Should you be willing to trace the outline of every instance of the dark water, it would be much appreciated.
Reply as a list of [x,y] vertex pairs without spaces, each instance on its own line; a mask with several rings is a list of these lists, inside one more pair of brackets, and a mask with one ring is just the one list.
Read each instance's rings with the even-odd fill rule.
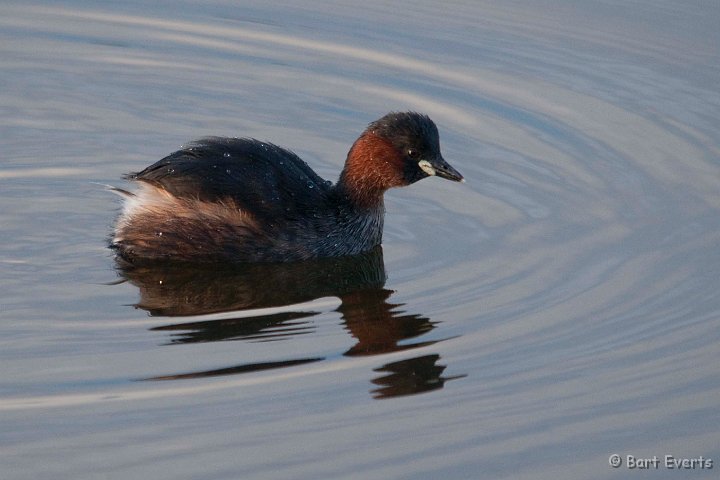
[[[384,3],[236,5],[232,2],[121,3],[77,2],[5,2],[0,9],[0,460],[3,478],[364,478],[717,478],[720,459],[720,127],[720,6],[715,2],[550,2]],[[205,135],[253,136],[292,148],[326,178],[336,178],[350,144],[367,123],[388,111],[409,109],[427,112],[439,125],[444,156],[468,178],[465,186],[433,179],[388,194],[384,249],[359,258],[279,268],[118,268],[105,245],[120,203],[99,184],[122,185],[121,174],[146,166],[186,142]],[[667,469],[663,456],[713,459],[713,469]],[[627,469],[627,456],[661,459],[651,473]],[[610,454],[620,454],[624,464],[617,470],[608,464]]]

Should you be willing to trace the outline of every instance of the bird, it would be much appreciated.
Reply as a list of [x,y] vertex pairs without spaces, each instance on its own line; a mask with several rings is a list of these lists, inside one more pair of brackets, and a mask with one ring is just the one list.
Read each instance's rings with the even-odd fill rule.
[[140,171],[123,176],[138,186],[135,191],[113,187],[124,200],[110,243],[118,256],[127,261],[175,260],[185,262],[230,262],[234,263],[287,262],[361,254],[381,244],[384,221],[384,193],[390,188],[407,186],[425,178],[433,176],[464,183],[464,177],[441,156],[437,125],[426,115],[415,112],[390,112],[367,126],[351,147],[337,183],[324,180],[293,152],[274,144],[251,138],[208,137],[193,142]]

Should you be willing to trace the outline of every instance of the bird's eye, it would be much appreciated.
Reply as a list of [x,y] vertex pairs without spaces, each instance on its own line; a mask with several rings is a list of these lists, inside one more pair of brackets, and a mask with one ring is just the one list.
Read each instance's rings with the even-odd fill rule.
[[411,148],[407,150],[407,154],[409,157],[414,159],[418,157],[418,151],[414,149]]

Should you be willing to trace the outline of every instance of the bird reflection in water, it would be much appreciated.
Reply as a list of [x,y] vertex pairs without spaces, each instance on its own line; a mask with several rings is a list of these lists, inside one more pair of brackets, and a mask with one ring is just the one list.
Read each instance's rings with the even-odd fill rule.
[[[432,345],[439,340],[414,341],[436,327],[427,317],[398,310],[403,305],[388,303],[393,291],[383,288],[386,280],[381,246],[364,255],[285,264],[251,264],[235,266],[164,263],[128,264],[118,259],[118,271],[124,279],[139,288],[140,300],[136,307],[146,310],[153,316],[176,317],[192,316],[285,306],[330,296],[338,297],[342,303],[337,309],[341,315],[346,329],[357,342],[343,355],[350,356],[374,355],[395,352]],[[180,344],[236,340],[253,341],[275,341],[315,332],[311,319],[321,311],[284,311],[277,313],[260,313],[247,316],[171,324],[155,327],[151,330],[173,332],[169,344]],[[372,392],[376,399],[420,393],[441,388],[445,381],[460,377],[442,378],[445,366],[438,365],[439,355],[426,355],[384,365],[374,370],[385,374],[372,382],[384,386]],[[152,377],[144,380],[173,380],[235,374],[295,366],[325,360],[319,356],[269,362],[245,364],[207,371],[200,371]]]
[[446,377],[441,376],[446,366],[436,364],[440,357],[436,354],[432,354],[386,364],[382,367],[375,369],[376,372],[388,372],[388,374],[372,380],[373,383],[382,387],[372,391],[375,398],[387,398],[433,391],[442,388],[446,381],[464,377],[465,375]]

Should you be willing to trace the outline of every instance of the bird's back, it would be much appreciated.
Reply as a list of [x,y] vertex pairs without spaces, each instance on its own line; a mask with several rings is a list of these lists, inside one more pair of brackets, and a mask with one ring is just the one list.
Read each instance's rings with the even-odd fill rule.
[[259,222],[279,221],[284,218],[306,215],[308,208],[317,208],[324,203],[332,184],[318,176],[305,162],[292,152],[272,144],[252,139],[209,137],[192,143],[139,172],[128,175],[127,179],[143,182],[160,188],[178,198],[191,198],[206,202],[221,202],[230,201],[251,215]]

